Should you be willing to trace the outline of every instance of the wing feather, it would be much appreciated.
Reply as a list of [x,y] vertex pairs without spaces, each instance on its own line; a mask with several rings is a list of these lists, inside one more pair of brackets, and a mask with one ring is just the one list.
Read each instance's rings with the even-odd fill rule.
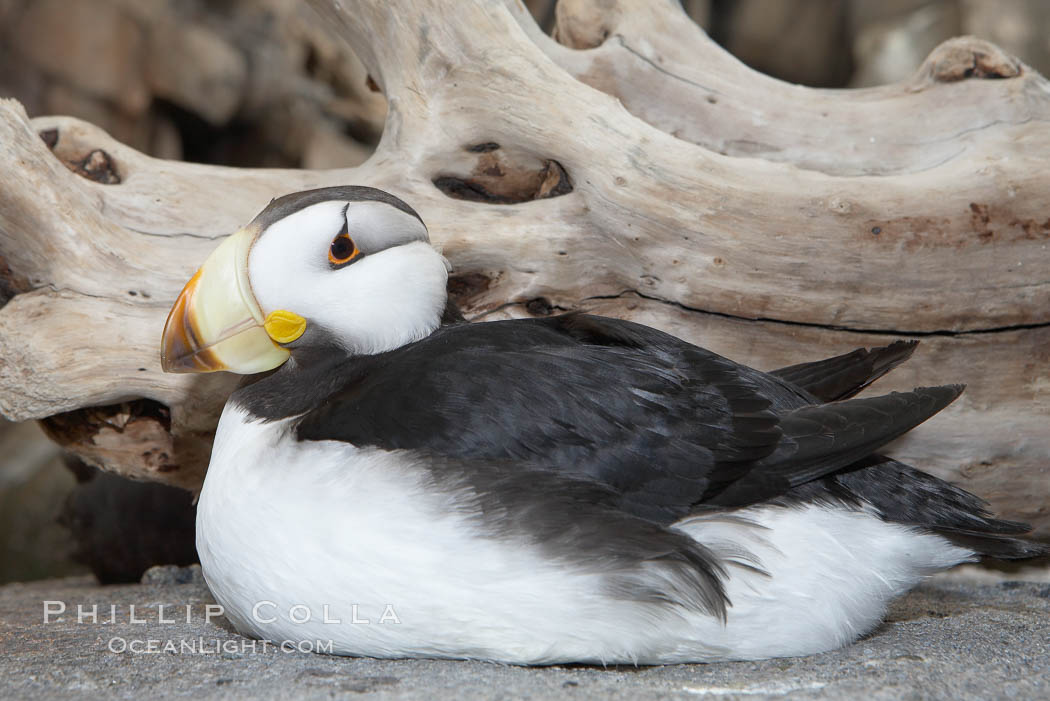
[[[443,458],[513,461],[604,485],[618,495],[620,508],[633,515],[665,524],[685,515],[704,501],[738,506],[781,494],[797,485],[828,474],[862,458],[925,419],[954,399],[962,387],[926,388],[869,399],[813,406],[814,397],[790,384],[790,378],[808,377],[813,371],[786,373],[786,379],[762,373],[653,329],[623,321],[571,313],[562,317],[446,326],[427,339],[381,355],[349,359],[333,371],[341,376],[326,383],[339,388],[302,414],[296,429],[299,440],[336,440],[391,449],[412,449]],[[900,361],[911,346],[885,354]]]
[[803,389],[822,401],[828,402],[850,398],[912,356],[918,341],[896,341],[888,346],[870,349],[859,348],[849,353],[818,361],[794,365],[774,370],[771,374]]
[[883,446],[934,415],[957,398],[965,388],[962,384],[937,387],[919,388],[909,392],[895,392],[882,396],[804,407],[782,415],[780,425],[784,438],[771,454],[754,463],[746,473],[717,495],[708,495],[705,502],[726,506],[740,506],[779,495],[792,488],[840,470],[870,455]]

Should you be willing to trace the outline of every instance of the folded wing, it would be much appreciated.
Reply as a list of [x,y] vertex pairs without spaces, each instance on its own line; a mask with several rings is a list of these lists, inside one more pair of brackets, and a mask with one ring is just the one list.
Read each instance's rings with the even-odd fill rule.
[[[633,515],[661,523],[671,523],[701,504],[742,505],[766,499],[850,465],[934,414],[958,395],[962,387],[921,388],[911,392],[813,406],[812,369],[787,372],[783,378],[753,370],[659,331],[627,322],[584,315],[568,315],[554,318],[446,326],[425,340],[381,355],[350,359],[323,380],[336,388],[301,416],[296,431],[300,440],[336,440],[391,449],[411,449],[446,458],[510,460],[602,484],[618,495],[620,508]],[[873,351],[863,360],[835,361],[846,368],[836,393],[865,383],[908,355],[911,345]]]

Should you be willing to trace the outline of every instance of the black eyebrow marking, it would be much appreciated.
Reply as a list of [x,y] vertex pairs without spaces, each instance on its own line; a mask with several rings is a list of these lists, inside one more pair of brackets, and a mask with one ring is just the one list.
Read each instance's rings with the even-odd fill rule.
[[318,203],[334,200],[346,200],[349,206],[349,202],[377,201],[394,207],[399,210],[416,218],[425,228],[425,224],[417,212],[401,199],[380,189],[366,186],[347,185],[321,188],[290,193],[272,200],[253,220],[250,225],[257,225],[259,231],[264,231],[276,222],[300,210]]

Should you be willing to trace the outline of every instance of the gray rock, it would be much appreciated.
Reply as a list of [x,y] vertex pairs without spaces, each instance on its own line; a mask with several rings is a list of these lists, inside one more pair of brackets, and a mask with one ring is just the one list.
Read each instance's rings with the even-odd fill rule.
[[28,4],[13,35],[17,50],[42,69],[60,80],[91,95],[111,100],[129,115],[141,115],[149,106],[149,97],[139,69],[143,40],[141,31],[137,24],[112,3],[101,0],[79,0],[73,3],[62,0],[38,0]]
[[148,569],[143,575],[141,581],[142,585],[159,587],[175,585],[190,584],[205,586],[205,582],[200,565],[196,564],[184,567],[173,565],[156,565]]
[[154,93],[198,114],[213,125],[223,125],[232,118],[244,96],[248,70],[246,58],[214,31],[202,25],[173,25],[156,26],[150,37],[146,65],[146,80]]
[[67,497],[75,485],[75,476],[62,464],[58,448],[45,437],[36,422],[11,423],[0,418],[0,583],[78,574],[86,569],[73,561],[74,542],[70,531],[57,522]]
[[100,587],[83,577],[0,587],[0,698],[60,697],[65,699],[187,697],[195,700],[280,698],[583,699],[928,699],[1050,699],[1050,583],[1011,581],[989,584],[943,579],[928,583],[894,605],[883,627],[849,648],[811,657],[750,662],[639,668],[574,666],[525,668],[478,662],[354,659],[291,651],[241,638],[219,617],[207,621],[208,592],[195,574],[164,569],[149,575],[150,585]]

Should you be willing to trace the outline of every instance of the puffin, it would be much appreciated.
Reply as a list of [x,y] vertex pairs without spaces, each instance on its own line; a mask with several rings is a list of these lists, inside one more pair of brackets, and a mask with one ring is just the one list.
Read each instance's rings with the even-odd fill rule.
[[1018,559],[1046,554],[1050,547],[1021,537],[1029,526],[993,517],[982,499],[878,451],[955,400],[963,385],[924,387],[878,396],[854,396],[914,353],[916,343],[903,341],[763,373],[643,324],[585,314],[468,323],[446,294],[450,264],[430,243],[427,227],[416,211],[395,195],[362,185],[300,191],[274,199],[248,224],[223,240],[186,285],[170,311],[162,336],[161,365],[166,372],[231,372],[246,375],[224,406],[197,509],[196,541],[204,578],[236,630],[252,638],[319,646],[322,652],[367,657],[478,659],[519,665],[691,663],[809,655],[844,646],[876,628],[891,601],[932,573],[983,557]]

